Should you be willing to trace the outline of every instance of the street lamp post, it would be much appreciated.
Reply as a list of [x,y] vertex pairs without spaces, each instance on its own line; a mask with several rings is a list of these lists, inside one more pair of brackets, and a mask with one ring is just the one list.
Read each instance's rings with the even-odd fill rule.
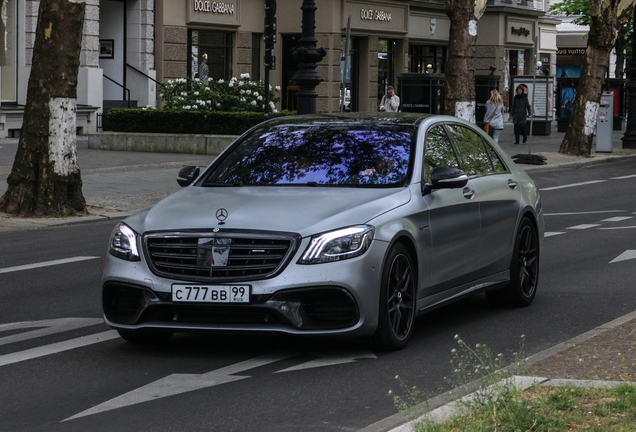
[[[628,105],[626,130],[624,136],[622,137],[623,147],[624,148],[636,149],[636,53],[634,49],[632,49],[632,56],[629,67],[626,72],[627,78]],[[632,34],[632,47],[636,47],[636,10],[634,13],[634,30]]]
[[293,53],[293,57],[299,64],[299,70],[293,79],[298,84],[299,88],[297,95],[298,102],[297,107],[297,114],[311,114],[316,113],[316,101],[317,95],[315,88],[323,80],[316,71],[316,63],[322,60],[326,53],[325,48],[316,48],[317,42],[315,35],[315,12],[317,8],[314,0],[304,0],[301,8],[302,12],[302,35],[299,41],[300,45]]

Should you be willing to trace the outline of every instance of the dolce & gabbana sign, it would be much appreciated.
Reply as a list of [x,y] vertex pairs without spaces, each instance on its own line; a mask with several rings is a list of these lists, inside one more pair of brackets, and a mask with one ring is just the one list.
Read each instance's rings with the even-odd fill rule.
[[203,0],[194,0],[194,11],[197,12],[218,13],[221,14],[234,14],[235,10],[234,4],[229,3],[225,3],[213,1]]
[[240,26],[240,0],[227,0],[223,1],[203,0],[187,0],[187,23],[224,25],[229,26]]
[[363,20],[382,21],[386,21],[390,22],[392,18],[391,12],[381,10],[367,9],[360,9],[360,18]]

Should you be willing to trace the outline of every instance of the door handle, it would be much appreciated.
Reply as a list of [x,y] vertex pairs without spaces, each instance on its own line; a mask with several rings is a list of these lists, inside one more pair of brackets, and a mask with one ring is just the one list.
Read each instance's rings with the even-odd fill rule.
[[463,193],[464,197],[468,199],[472,199],[474,197],[475,191],[467,187],[463,189]]
[[518,184],[516,184],[518,183],[512,180],[508,180],[508,186],[512,189],[516,189]]

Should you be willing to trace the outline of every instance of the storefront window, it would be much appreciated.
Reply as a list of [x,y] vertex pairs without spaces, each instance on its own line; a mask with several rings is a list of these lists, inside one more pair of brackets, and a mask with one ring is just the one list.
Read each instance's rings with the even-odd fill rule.
[[378,107],[381,102],[382,97],[385,95],[387,86],[394,85],[394,57],[393,59],[394,51],[395,41],[384,39],[379,39],[378,46],[378,92],[377,90]]
[[263,34],[257,33],[252,33],[252,69],[251,78],[254,80],[260,80],[261,64],[262,66],[263,60],[261,54],[261,42],[263,39]]
[[447,46],[415,45],[411,45],[409,48],[409,72],[418,73],[445,73],[445,67],[447,56]]
[[17,0],[0,0],[0,101],[5,102],[17,102],[17,53],[16,49],[17,41]]
[[216,80],[221,79],[230,79],[232,76],[232,62],[233,34],[228,32],[208,31],[191,30],[189,35],[190,39],[189,76],[193,78],[198,78],[204,68],[200,68],[203,63],[204,54],[207,54],[207,69],[208,77]]

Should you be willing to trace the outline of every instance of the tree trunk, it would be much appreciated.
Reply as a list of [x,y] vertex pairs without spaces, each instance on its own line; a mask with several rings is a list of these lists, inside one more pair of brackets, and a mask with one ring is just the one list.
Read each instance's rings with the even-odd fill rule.
[[475,61],[475,47],[477,36],[477,19],[475,15],[475,0],[446,0],[445,7],[446,13],[450,20],[449,42],[445,76],[446,82],[444,100],[444,114],[455,116],[475,123],[475,85],[474,81]]
[[43,0],[40,2],[31,72],[28,83],[27,100],[18,149],[12,170],[7,180],[9,187],[0,200],[0,211],[21,216],[64,216],[86,211],[86,203],[81,191],[82,184],[76,151],[76,109],[77,83],[85,7],[84,3],[74,3],[67,0]]
[[[609,57],[616,38],[618,0],[590,0],[590,28],[585,61],[582,66],[581,75],[574,101],[572,115],[564,138],[559,149],[559,153],[582,156],[590,156],[597,119],[597,114],[605,77],[609,66]],[[627,13],[631,13],[632,7]]]

